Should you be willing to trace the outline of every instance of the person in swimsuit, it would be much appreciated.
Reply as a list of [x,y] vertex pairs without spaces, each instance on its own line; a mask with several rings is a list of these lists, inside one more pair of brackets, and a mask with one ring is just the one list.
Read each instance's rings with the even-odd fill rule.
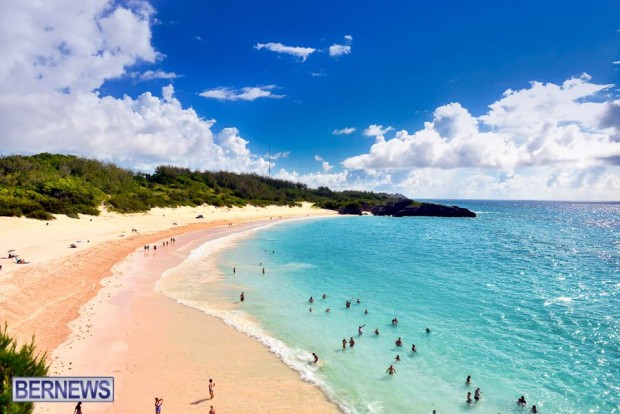
[[527,403],[524,396],[523,395],[517,400],[517,404],[521,406],[525,406]]
[[398,347],[402,347],[402,341],[400,337],[395,341],[395,345]]
[[74,414],[82,414],[82,411],[81,406],[82,402],[78,402],[74,410]]
[[155,397],[155,412],[156,414],[160,414],[161,412],[161,408],[163,403],[163,399],[161,399],[157,397]]
[[214,390],[215,384],[212,379],[209,379],[209,384],[208,388],[211,400],[214,399]]
[[375,335],[379,335],[379,331],[377,327],[374,332]]
[[349,341],[349,345],[350,347],[354,347],[355,343],[355,342],[352,336]]
[[471,398],[471,392],[468,392],[467,394],[466,403],[468,404],[472,404],[473,402]]
[[412,352],[416,352],[417,354],[417,350],[415,344],[412,344],[412,348],[411,350]]
[[394,367],[392,366],[394,365],[390,365],[388,369],[385,371],[390,375],[392,375],[396,373],[396,371]]
[[343,349],[345,349],[347,344],[347,340],[344,338],[343,337],[342,343]]
[[240,301],[243,302],[244,300],[244,293],[243,291],[240,295]]
[[533,405],[530,411],[533,413],[537,414],[538,413],[536,405]]
[[480,388],[476,388],[474,395],[474,399],[477,403],[480,399],[481,397],[481,392]]
[[216,413],[214,408],[211,404],[209,414],[216,414]]
[[319,359],[317,355],[315,355],[317,354],[313,352],[312,354],[314,359],[314,362],[315,364],[318,363]]
[[472,376],[468,375],[466,381],[466,385],[470,385],[471,383],[471,377]]

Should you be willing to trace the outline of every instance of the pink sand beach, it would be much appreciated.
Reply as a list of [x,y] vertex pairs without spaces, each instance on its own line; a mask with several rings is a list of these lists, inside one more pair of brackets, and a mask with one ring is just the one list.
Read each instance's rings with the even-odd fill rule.
[[[49,223],[18,218],[0,218],[0,264],[0,321],[8,323],[9,332],[22,342],[34,335],[38,350],[46,353],[51,365],[49,376],[113,376],[115,380],[115,403],[83,403],[83,413],[154,412],[155,397],[163,398],[162,413],[183,412],[208,412],[212,404],[217,413],[331,413],[341,412],[317,388],[301,379],[298,373],[284,364],[257,341],[224,324],[221,320],[184,306],[160,293],[156,285],[163,272],[179,264],[192,250],[206,240],[214,240],[263,222],[312,216],[334,215],[331,211],[315,209],[306,204],[299,208],[280,207],[231,209],[206,206],[191,208],[155,209],[143,214],[120,215],[103,211],[98,217],[83,216],[78,220],[61,216]],[[36,405],[36,413],[72,413],[73,403],[42,403]],[[6,258],[10,249],[28,264],[17,264],[15,260]],[[208,384],[210,377],[215,384],[213,401],[209,397]]]

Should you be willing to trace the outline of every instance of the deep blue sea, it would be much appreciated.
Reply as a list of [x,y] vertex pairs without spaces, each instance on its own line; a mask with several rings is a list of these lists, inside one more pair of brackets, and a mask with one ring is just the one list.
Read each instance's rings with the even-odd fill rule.
[[[477,201],[442,201],[437,202],[469,208],[479,215],[474,219],[409,217],[405,218],[358,216],[289,221],[253,230],[230,239],[229,243],[207,244],[197,249],[175,272],[183,276],[167,291],[179,301],[204,310],[262,341],[306,380],[317,385],[346,412],[357,413],[527,413],[534,403],[540,413],[620,413],[620,203],[600,203]],[[476,404],[466,404],[466,394],[480,387],[482,398]],[[356,346],[343,349],[341,340],[353,338]],[[515,403],[522,394],[528,402],[525,408]],[[320,357],[319,364],[312,364],[312,351]],[[390,364],[397,370],[393,376],[385,373]],[[241,290],[246,301],[237,304]],[[394,345],[400,336],[403,347]],[[206,266],[216,258],[216,267]],[[464,384],[469,374],[471,385]]]

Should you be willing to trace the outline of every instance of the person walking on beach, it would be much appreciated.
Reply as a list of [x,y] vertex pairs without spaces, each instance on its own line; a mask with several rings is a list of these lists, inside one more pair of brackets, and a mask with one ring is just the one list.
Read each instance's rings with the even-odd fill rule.
[[82,414],[82,411],[81,406],[82,402],[78,402],[74,410],[74,414]]
[[244,293],[243,291],[240,295],[240,301],[243,302],[244,300]]
[[214,399],[214,390],[215,384],[212,379],[209,379],[209,384],[208,388],[211,400]]
[[161,412],[161,408],[163,403],[163,399],[161,399],[157,397],[155,397],[155,412],[156,414],[160,414]]
[[216,414],[216,412],[213,406],[211,404],[209,414]]
[[396,373],[396,371],[394,367],[392,366],[394,365],[390,365],[388,369],[386,371],[387,374],[392,375]]

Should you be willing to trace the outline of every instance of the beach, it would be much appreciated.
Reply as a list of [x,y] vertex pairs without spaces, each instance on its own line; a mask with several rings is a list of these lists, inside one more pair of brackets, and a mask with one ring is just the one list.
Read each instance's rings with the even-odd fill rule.
[[[121,215],[104,211],[97,217],[85,216],[75,220],[61,215],[49,222],[16,218],[0,218],[0,250],[4,259],[0,260],[0,319],[8,323],[9,333],[23,343],[34,335],[38,351],[46,353],[51,364],[50,375],[94,375],[115,377],[115,403],[83,403],[84,412],[93,413],[129,412],[153,409],[154,397],[164,398],[163,412],[207,412],[212,404],[218,412],[234,413],[267,412],[340,412],[319,389],[303,381],[297,372],[286,366],[260,343],[228,326],[218,319],[182,305],[158,292],[155,285],[165,270],[176,265],[203,241],[245,229],[256,223],[336,214],[304,203],[303,207],[273,207],[218,208],[210,206],[154,209],[147,213]],[[37,404],[35,412],[45,413],[66,412],[73,408],[66,403]],[[216,383],[214,400],[210,399],[208,389],[209,377]],[[27,263],[17,264],[15,258],[7,258],[9,250]]]

